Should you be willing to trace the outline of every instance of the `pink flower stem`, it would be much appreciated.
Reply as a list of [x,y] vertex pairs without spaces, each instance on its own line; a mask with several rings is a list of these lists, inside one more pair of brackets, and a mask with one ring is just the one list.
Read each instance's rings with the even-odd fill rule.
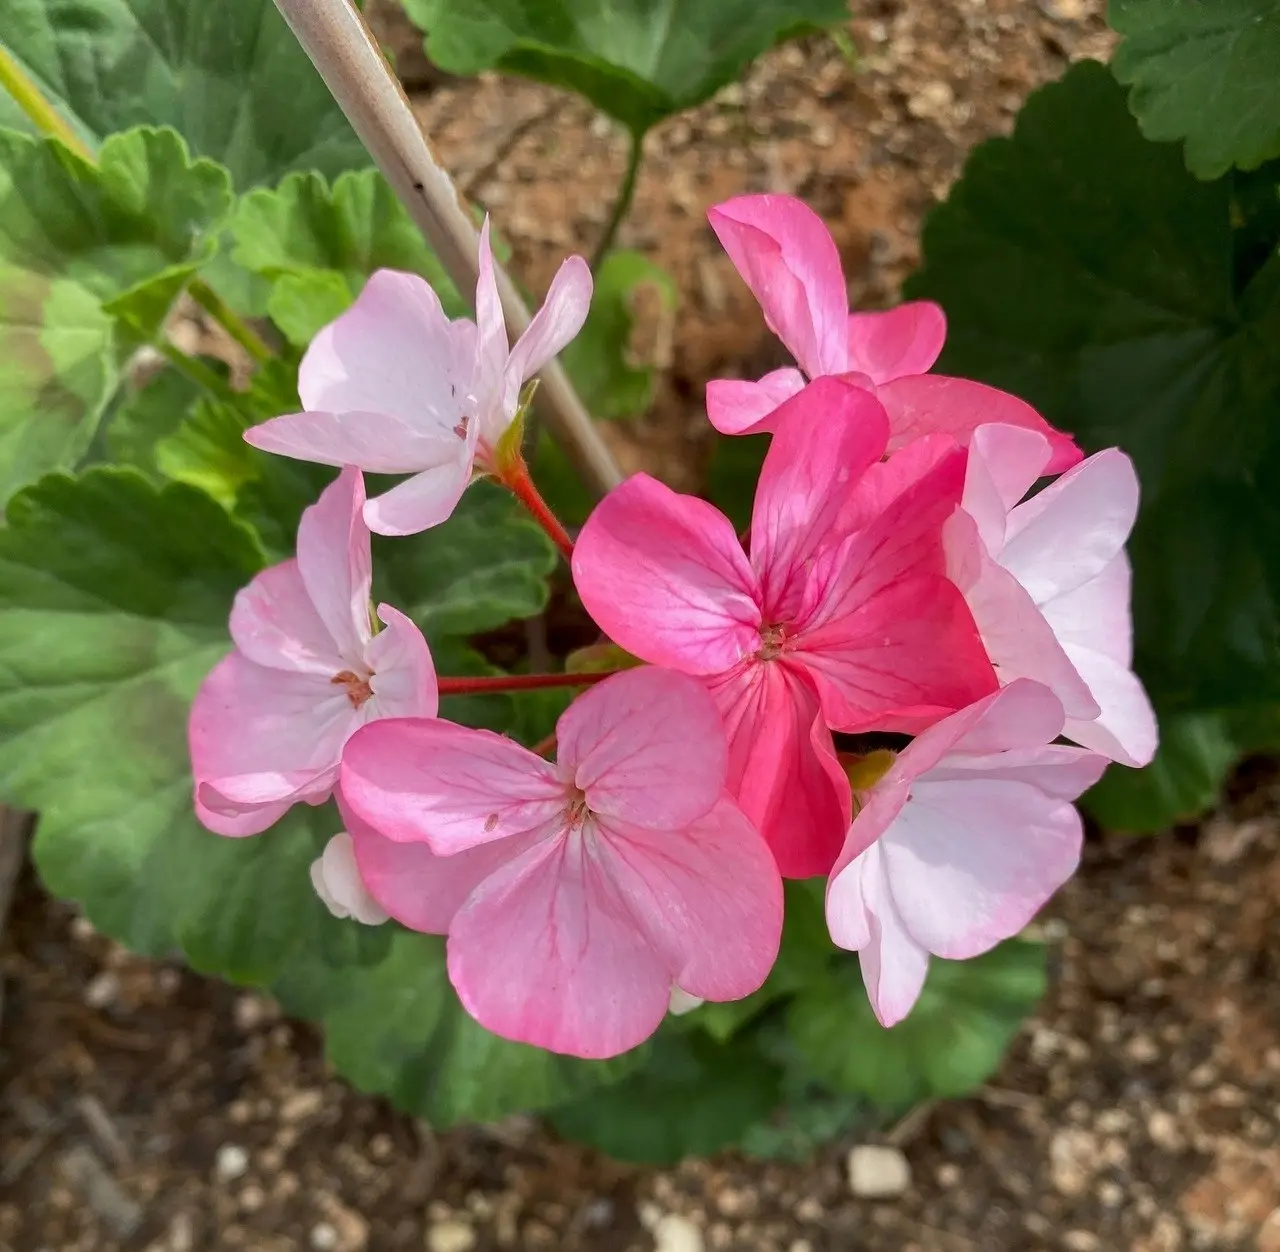
[[592,685],[621,671],[591,673],[525,674],[462,677],[438,677],[438,691],[441,696],[508,692],[526,690],[570,687]]
[[571,561],[573,553],[573,542],[562,524],[541,496],[533,482],[523,458],[518,458],[515,464],[508,467],[500,475],[499,479],[517,498],[555,544],[567,561]]

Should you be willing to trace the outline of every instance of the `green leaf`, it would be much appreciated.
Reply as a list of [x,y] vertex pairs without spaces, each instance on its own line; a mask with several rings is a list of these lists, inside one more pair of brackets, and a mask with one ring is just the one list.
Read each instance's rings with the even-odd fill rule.
[[548,1116],[559,1133],[590,1144],[621,1160],[657,1164],[675,1163],[686,1156],[706,1155],[734,1142],[755,1123],[768,1116],[780,1098],[780,1072],[749,1045],[720,1045],[704,1036],[665,1027],[655,1037],[649,1062],[626,1078],[578,1102],[552,1109]]
[[450,316],[462,316],[466,307],[434,254],[380,173],[374,170],[344,173],[330,186],[320,174],[292,174],[275,190],[260,189],[241,198],[229,230],[236,244],[232,256],[239,265],[273,282],[268,308],[271,317],[293,343],[304,347],[318,330],[346,309],[375,269],[389,268],[418,273],[432,285]]
[[733,523],[739,533],[750,524],[756,486],[770,439],[762,434],[718,439],[714,441],[708,475],[708,497]]
[[228,648],[226,619],[234,592],[258,570],[262,557],[252,536],[206,496],[179,485],[158,490],[133,470],[100,468],[75,479],[54,474],[12,497],[0,536],[0,797],[41,814],[33,854],[52,892],[83,902],[93,923],[137,950],[158,955],[172,947],[181,916],[173,897],[187,886],[170,871],[182,858],[178,849],[215,838],[198,828],[193,815],[185,729],[188,704],[201,679]]
[[1125,106],[1123,92],[1103,67],[1086,61],[1028,99],[1012,138],[992,140],[975,150],[948,201],[931,215],[924,234],[925,265],[907,284],[910,296],[937,298],[947,310],[951,332],[939,369],[980,379],[1024,397],[1091,451],[1117,443],[1134,457],[1143,489],[1143,507],[1132,543],[1137,667],[1163,713],[1280,699],[1280,528],[1280,501],[1260,485],[1279,458],[1273,418],[1280,404],[1280,263],[1257,264],[1259,224],[1275,218],[1241,211],[1238,176],[1203,184],[1189,176],[1176,150],[1143,140]]
[[843,970],[799,995],[790,1007],[790,1033],[820,1080],[841,1091],[863,1094],[887,1109],[905,1106],[925,1098],[961,1096],[978,1086],[995,1070],[1022,1020],[1031,1012],[1046,989],[1044,946],[1015,938],[979,957],[961,962],[932,959],[924,989],[909,1017],[888,1031],[876,1021],[854,963],[845,961]]
[[[133,337],[153,335],[179,291],[216,246],[211,233],[232,200],[226,172],[210,161],[192,161],[180,137],[172,130],[141,129],[113,136],[104,145],[95,168],[58,143],[0,130],[0,500],[48,469],[73,466],[89,447],[99,421],[118,384],[121,356]],[[113,312],[128,329],[115,325]]]
[[[369,163],[362,147],[271,0],[220,0],[215,5],[181,0],[7,0],[1,42],[91,147],[111,133],[144,123],[169,123],[182,133],[195,153],[223,162],[239,188],[273,182],[292,169],[314,169],[328,175]],[[0,123],[23,125],[15,105],[0,92]]]
[[1280,3],[1268,0],[1110,0],[1108,21],[1123,38],[1113,57],[1112,67],[1117,79],[1131,87],[1129,105],[1150,140],[1185,140],[1186,166],[1200,179],[1216,179],[1234,165],[1251,170],[1280,152]]
[[158,443],[176,430],[201,393],[199,386],[174,368],[168,367],[138,383],[127,379],[116,393],[112,410],[99,431],[102,455],[100,459],[137,468],[151,475],[159,475],[155,460],[155,449]]
[[655,337],[660,342],[668,337],[678,302],[678,290],[672,277],[652,260],[634,251],[610,252],[595,275],[591,309],[581,332],[560,357],[590,413],[597,419],[615,419],[640,415],[648,409],[654,390],[655,368],[636,356],[632,340],[641,317],[645,326],[656,325]]
[[451,73],[470,74],[494,67],[579,93],[637,135],[664,118],[708,99],[716,90],[737,78],[753,59],[784,38],[848,20],[845,0],[469,0],[405,0],[406,12],[426,34],[429,59]]

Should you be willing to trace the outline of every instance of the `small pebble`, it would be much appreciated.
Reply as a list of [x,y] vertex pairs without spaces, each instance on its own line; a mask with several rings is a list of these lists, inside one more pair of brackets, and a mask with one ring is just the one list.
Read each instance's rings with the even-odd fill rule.
[[477,1238],[474,1228],[466,1221],[456,1218],[451,1218],[430,1226],[426,1233],[426,1246],[429,1252],[467,1252],[475,1246]]
[[334,1226],[327,1222],[323,1221],[318,1223],[310,1230],[309,1243],[314,1252],[334,1252],[338,1243],[338,1234]]
[[249,1165],[249,1153],[242,1147],[235,1144],[223,1144],[217,1151],[215,1163],[215,1174],[218,1181],[224,1183],[235,1181],[245,1174]]
[[89,1007],[100,1010],[109,1007],[118,999],[121,988],[120,979],[114,971],[104,970],[91,979],[84,990],[84,1000]]
[[675,1214],[667,1214],[659,1219],[654,1227],[655,1252],[704,1252],[704,1242],[701,1232],[688,1218]]
[[902,1195],[910,1185],[911,1177],[910,1167],[904,1154],[898,1149],[889,1145],[858,1145],[850,1151],[847,1162],[848,1184],[853,1195],[860,1198],[892,1198]]

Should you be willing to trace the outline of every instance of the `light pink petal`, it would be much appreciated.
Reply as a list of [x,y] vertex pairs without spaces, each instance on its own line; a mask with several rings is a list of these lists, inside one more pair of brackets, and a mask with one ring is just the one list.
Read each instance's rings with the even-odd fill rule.
[[1003,685],[1020,677],[1034,679],[1052,688],[1070,716],[1094,718],[1099,706],[1042,612],[1016,578],[993,561],[978,537],[973,519],[961,511],[949,521],[945,531],[951,577],[961,589],[972,613],[988,653]]
[[236,595],[230,618],[230,632],[237,649],[248,660],[269,668],[300,671],[331,677],[348,666],[310,598],[294,558],[261,571]]
[[579,695],[557,722],[557,753],[560,776],[584,792],[591,812],[635,826],[663,831],[681,828],[707,813],[723,794],[727,760],[725,737],[717,706],[700,680],[671,671],[644,667],[623,671]]
[[1005,544],[996,559],[1013,574],[1039,604],[1081,586],[1101,572],[1121,550],[1136,520],[1139,488],[1131,460],[1116,448],[1098,453],[1072,469],[1026,503],[1013,509],[1009,516]]
[[849,951],[860,951],[871,942],[871,917],[867,910],[863,896],[862,877],[868,859],[861,855],[874,841],[873,837],[859,847],[858,854],[846,856],[848,844],[839,857],[828,879],[825,891],[825,914],[829,933],[836,946]]
[[194,809],[198,820],[209,830],[227,837],[244,837],[260,833],[270,828],[296,803],[322,804],[334,787],[336,770],[320,774],[310,771],[299,772],[236,776],[211,782],[197,783],[194,794]]
[[344,831],[332,837],[319,858],[311,864],[310,877],[316,893],[332,914],[339,919],[351,918],[366,925],[377,925],[388,921],[388,914],[370,894],[361,878],[353,848],[351,835]]
[[441,524],[450,516],[470,481],[472,444],[460,444],[452,450],[453,459],[419,473],[367,502],[364,509],[364,519],[370,530],[382,535],[399,536],[414,534]]
[[987,754],[954,753],[927,774],[930,782],[961,781],[980,774],[990,781],[1004,781],[1031,785],[1049,796],[1072,802],[1098,781],[1108,764],[1107,758],[1083,748],[1052,744],[1015,748]]
[[772,621],[787,621],[798,607],[809,566],[817,550],[843,537],[835,528],[849,495],[863,474],[883,457],[888,435],[887,416],[872,394],[833,378],[819,378],[781,406],[774,416],[775,433],[762,467],[755,495],[750,534],[751,560],[761,583],[765,616]]
[[490,242],[490,223],[487,213],[480,232],[478,277],[476,293],[476,334],[474,344],[475,364],[471,387],[483,414],[495,428],[483,431],[488,440],[496,439],[501,432],[495,419],[502,404],[503,377],[509,354],[509,348],[504,316],[498,291]]
[[959,443],[967,444],[974,430],[981,425],[995,423],[1024,427],[1045,434],[1054,452],[1045,473],[1059,473],[1079,461],[1082,455],[1070,437],[1052,428],[1034,408],[1012,395],[973,381],[939,375],[911,375],[882,385],[877,392],[889,415],[891,428],[890,451],[895,451],[911,440],[932,432],[950,433]]
[[1158,730],[1154,711],[1141,683],[1127,666],[1099,653],[1068,644],[1066,652],[1101,708],[1097,719],[1087,720],[1068,718],[1063,733],[1071,740],[1125,765],[1141,767],[1150,763],[1158,745]]
[[455,914],[479,884],[529,848],[540,836],[522,836],[476,847],[450,856],[436,856],[424,842],[399,842],[387,838],[353,812],[339,794],[339,807],[350,830],[358,871],[376,903],[398,922],[421,933],[446,934]]
[[706,385],[706,407],[709,420],[718,432],[729,435],[766,432],[773,430],[773,413],[782,403],[802,390],[807,382],[799,370],[788,367],[773,371],[754,382],[743,380],[711,380]]
[[386,837],[401,841],[424,841],[439,855],[451,855],[473,846],[539,831],[563,821],[568,795],[552,766],[510,739],[489,732],[421,718],[385,719],[366,725],[351,738],[342,756],[342,794],[347,807]]
[[1077,868],[1083,836],[1081,817],[1072,804],[1027,783],[975,775],[964,779],[932,781],[928,774],[913,783],[910,798],[879,843],[894,900],[911,936],[930,953],[950,959],[971,959],[1020,931]]
[[594,842],[580,836],[543,841],[486,879],[472,893],[451,922],[447,950],[449,976],[465,1008],[483,1027],[500,1036],[560,1053],[591,1059],[607,1058],[629,1050],[648,1038],[665,1018],[673,977],[668,961],[655,949],[612,882]]
[[[398,419],[407,429],[423,432],[448,432],[460,418],[459,398],[470,379],[456,376],[451,326],[431,285],[417,275],[384,269],[372,274],[351,308],[317,334],[304,356],[299,372],[299,393],[305,410],[344,413],[382,414]],[[351,459],[350,463],[372,470],[381,468]],[[421,463],[401,468],[423,468]]]
[[646,474],[637,474],[609,493],[593,511],[576,542],[572,563],[575,585],[588,612],[608,637],[631,653],[653,663],[689,673],[712,674],[729,668],[759,647],[760,614],[755,577],[729,520],[707,502],[675,493]]
[[777,956],[783,917],[782,883],[772,855],[763,839],[736,805],[725,798],[682,830],[643,829],[610,821],[599,823],[600,859],[632,913],[648,934],[652,947],[670,960],[673,979],[685,991],[707,1000],[736,1000],[761,987]]
[[1040,609],[1054,633],[1064,646],[1084,648],[1101,654],[1128,668],[1132,661],[1131,569],[1127,554],[1122,550],[1094,577],[1075,589],[1047,601]]
[[938,766],[943,759],[954,754],[983,755],[1047,744],[1062,732],[1063,710],[1055,694],[1042,684],[1026,679],[1019,679],[980,700],[976,701],[920,734],[896,759],[893,771],[894,778],[906,780],[918,777]]
[[305,461],[336,466],[354,465],[366,471],[378,473],[411,473],[456,459],[460,440],[450,427],[438,426],[422,427],[410,425],[398,416],[371,410],[352,410],[343,412],[313,411],[275,417],[244,432],[245,441],[261,450]]
[[580,256],[571,256],[562,263],[553,280],[542,305],[512,349],[504,371],[502,410],[507,421],[515,414],[521,386],[575,338],[584,325],[589,310],[593,289],[591,271],[586,261]]
[[848,781],[836,757],[833,741],[823,721],[816,691],[804,672],[788,664],[752,662],[713,680],[710,686],[720,708],[729,740],[728,790],[766,840],[784,877],[805,878],[829,872],[849,823],[851,801]]
[[435,668],[427,642],[414,622],[392,606],[382,603],[378,608],[378,615],[386,628],[373,637],[365,652],[366,663],[372,672],[370,683],[373,694],[370,718],[434,717],[438,710],[438,689]]
[[710,209],[708,219],[719,240],[761,306],[768,326],[784,343],[810,378],[849,369],[847,337],[848,299],[838,251],[822,219],[795,197],[776,195],[753,195],[734,198]]
[[870,934],[869,943],[858,952],[860,969],[873,1011],[882,1026],[892,1027],[905,1018],[918,1000],[926,978],[929,958],[927,951],[912,938],[900,914],[889,886],[880,843],[876,843],[862,855],[866,860],[860,881]]
[[297,565],[309,596],[334,641],[339,654],[351,661],[361,657],[372,632],[369,619],[372,570],[369,532],[361,516],[365,501],[364,479],[358,469],[348,466],[326,487],[317,501],[303,512],[297,535]]
[[[362,719],[343,689],[321,675],[260,667],[234,651],[212,670],[197,693],[189,719],[189,744],[201,820],[209,813],[233,819],[261,806],[271,808],[275,818],[297,798],[317,803],[329,793],[344,742]],[[229,834],[257,833],[237,821],[235,829],[221,829],[211,821],[210,828]]]
[[866,373],[877,385],[900,377],[926,373],[936,361],[946,340],[946,319],[941,307],[930,301],[906,302],[886,312],[850,313],[848,319],[848,367]]
[[994,556],[998,556],[1005,542],[1008,514],[1042,475],[1051,456],[1049,440],[1038,431],[1007,425],[980,426],[973,432],[962,503],[964,509],[975,521],[985,547]]

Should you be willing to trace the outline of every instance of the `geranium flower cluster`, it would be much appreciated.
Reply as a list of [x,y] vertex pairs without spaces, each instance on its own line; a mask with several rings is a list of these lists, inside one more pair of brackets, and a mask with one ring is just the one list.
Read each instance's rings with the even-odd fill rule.
[[[799,368],[708,386],[708,414],[721,433],[772,432],[745,537],[711,504],[637,473],[604,498],[573,543],[538,498],[513,436],[523,384],[579,331],[591,296],[590,272],[578,257],[566,261],[528,332],[508,350],[484,229],[474,321],[449,319],[423,279],[386,270],[372,276],[355,305],[316,338],[300,367],[302,413],[275,418],[245,436],[259,448],[343,468],[301,521],[296,558],[262,572],[238,597],[230,619],[234,648],[201,686],[189,724],[197,814],[208,828],[231,837],[263,832],[294,803],[336,799],[345,824],[311,870],[316,890],[336,915],[447,935],[448,973],[466,1010],[494,1033],[574,1056],[609,1057],[641,1043],[669,1012],[749,995],[767,979],[782,934],[782,878],[827,877],[826,914],[833,942],[857,953],[874,1013],[887,1027],[911,1011],[932,957],[967,959],[1017,933],[1076,868],[1083,832],[1074,802],[1112,760],[1139,767],[1155,753],[1156,722],[1131,666],[1130,573],[1123,547],[1135,520],[1139,491],[1130,460],[1114,448],[1088,458],[1021,400],[976,383],[929,373],[946,337],[943,311],[928,302],[850,315],[836,247],[817,217],[791,197],[747,196],[712,209],[710,222]],[[513,676],[507,685],[582,685],[545,752],[437,717],[439,695],[507,681],[439,678],[414,622],[387,604],[370,613],[370,533],[409,534],[445,521],[470,480],[491,475],[526,503],[567,555],[581,603],[628,664],[609,675]],[[863,731],[916,736],[903,750],[858,757],[836,737]],[[380,498],[366,501],[361,470],[412,475]]]

